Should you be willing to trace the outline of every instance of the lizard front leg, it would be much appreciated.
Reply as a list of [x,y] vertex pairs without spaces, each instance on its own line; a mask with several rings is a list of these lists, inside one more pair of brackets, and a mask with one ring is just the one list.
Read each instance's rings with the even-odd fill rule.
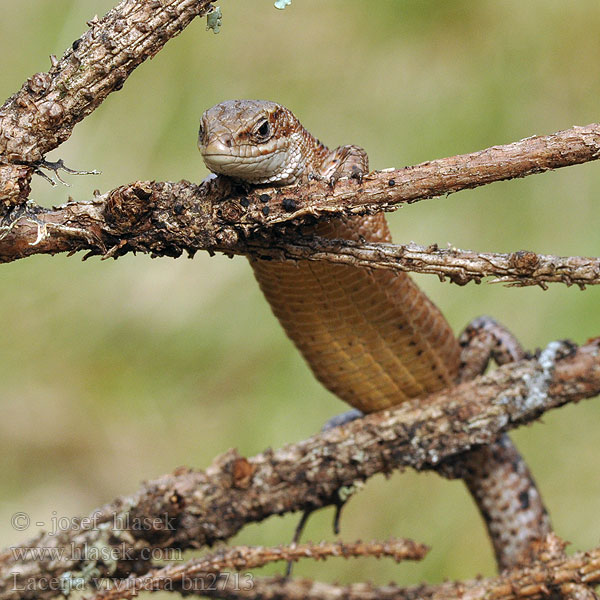
[[322,177],[328,179],[332,187],[339,179],[345,176],[355,179],[361,182],[364,175],[368,172],[369,168],[368,156],[364,149],[355,145],[346,145],[337,148],[329,154],[320,166],[320,170]]

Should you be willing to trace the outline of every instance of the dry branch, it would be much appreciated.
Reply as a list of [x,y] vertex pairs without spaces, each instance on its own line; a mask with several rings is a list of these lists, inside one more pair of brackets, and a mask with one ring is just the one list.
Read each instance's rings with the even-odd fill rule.
[[[412,202],[415,188],[420,189],[431,168],[431,162],[393,173],[410,173],[412,178],[399,187],[389,171],[373,172],[359,190],[352,181],[342,181],[332,190],[325,184],[317,182],[294,188],[267,188],[246,190],[221,179],[197,186],[188,182],[138,182],[118,188],[89,202],[72,202],[51,210],[29,205],[26,212],[15,210],[10,223],[0,228],[0,262],[7,262],[35,254],[87,250],[92,254],[117,257],[131,251],[148,252],[157,256],[178,256],[184,251],[192,255],[198,250],[221,251],[231,254],[248,254],[276,260],[321,260],[367,267],[436,274],[460,284],[492,275],[499,281],[516,285],[542,285],[552,282],[583,286],[600,283],[600,259],[583,257],[559,257],[522,251],[507,254],[477,253],[455,249],[424,248],[413,244],[403,245],[358,243],[303,237],[297,225],[314,222],[314,219],[393,208],[393,203]],[[511,156],[526,143],[535,140],[534,147],[543,146],[539,138],[530,138],[508,146],[491,148],[476,154],[485,156],[493,152]],[[460,163],[468,170],[475,154],[434,161],[447,166]],[[503,164],[495,176],[500,179],[514,173],[517,167]],[[546,138],[546,145],[554,147],[559,139],[572,139],[563,132]],[[371,202],[378,189],[385,191],[382,206]],[[371,184],[371,196],[365,188]],[[451,188],[438,188],[448,193]],[[569,154],[564,148],[561,157]]]
[[[438,585],[423,585],[405,588],[391,584],[379,587],[363,583],[347,585],[331,584],[303,579],[289,579],[276,576],[257,578],[245,573],[241,578],[230,572],[219,571],[217,576],[210,570],[200,570],[202,560],[195,562],[193,569],[183,565],[170,576],[166,568],[147,578],[125,580],[112,590],[96,594],[92,600],[106,600],[131,597],[136,591],[161,589],[229,600],[274,600],[282,598],[289,600],[403,600],[448,600],[458,598],[465,600],[533,600],[545,598],[561,598],[571,600],[594,600],[598,598],[592,589],[600,583],[600,548],[567,557],[564,552],[565,544],[552,533],[540,546],[537,560],[532,564],[513,569],[493,578],[480,578],[463,582],[448,582]],[[242,560],[235,568],[239,571],[248,567]],[[157,576],[161,572],[165,579],[159,580]],[[146,586],[140,587],[144,581]]]
[[380,268],[436,273],[460,283],[492,274],[503,281],[527,285],[558,281],[582,285],[598,283],[598,260],[581,258],[563,259],[519,253],[508,255],[479,255],[410,247],[360,246],[299,238],[297,229],[291,236],[278,237],[289,226],[338,215],[390,210],[398,205],[473,187],[597,159],[600,154],[600,126],[592,124],[463,155],[441,159],[406,168],[372,173],[358,186],[353,182],[340,182],[333,190],[322,181],[292,189],[243,190],[223,183],[205,185],[139,182],[118,188],[91,202],[71,203],[50,211],[25,202],[34,163],[69,137],[75,124],[96,108],[110,92],[120,88],[133,69],[156,52],[195,17],[208,11],[212,0],[124,0],[100,20],[94,19],[89,29],[48,72],[35,74],[0,109],[0,202],[12,209],[0,225],[0,263],[35,254],[87,250],[94,254],[118,256],[132,250],[172,256],[204,250],[244,254],[254,253],[265,257],[322,259]]
[[521,251],[510,253],[481,253],[453,248],[440,248],[436,245],[425,247],[413,243],[402,245],[375,243],[360,243],[344,240],[333,240],[315,237],[289,236],[285,238],[272,236],[267,244],[258,244],[255,252],[259,256],[268,256],[274,259],[282,257],[298,260],[322,260],[334,263],[347,264],[375,269],[385,269],[438,275],[442,280],[447,276],[454,283],[464,285],[472,281],[479,283],[485,277],[494,276],[492,283],[500,282],[516,286],[540,285],[545,288],[547,283],[556,282],[583,287],[600,284],[600,258],[584,257],[562,257],[538,254],[530,251]]
[[[75,125],[98,107],[109,94],[122,88],[125,81],[137,66],[157,53],[169,39],[179,34],[195,17],[206,13],[215,0],[123,0],[101,19],[95,18],[88,23],[89,29],[78,39],[72,45],[47,73],[36,73],[25,82],[20,90],[5,102],[0,109],[0,169],[0,204],[7,208],[22,203],[27,197],[33,164],[43,159],[46,153],[55,148],[69,138]],[[15,174],[9,165],[28,164],[26,185],[14,185]]]
[[[49,211],[25,202],[36,163],[69,137],[76,123],[92,112],[111,92],[119,89],[136,66],[155,53],[194,18],[208,10],[213,0],[124,0],[102,19],[90,22],[90,29],[45,73],[34,74],[0,109],[0,204],[5,218],[0,224],[0,263],[36,254],[80,251],[114,257],[133,251],[172,256],[204,250],[287,258],[324,259],[383,268],[432,271],[460,282],[490,274],[523,284],[557,281],[581,284],[598,283],[598,262],[594,259],[563,259],[518,255],[453,256],[433,248],[407,258],[414,247],[399,248],[344,245],[317,240],[303,241],[291,226],[313,223],[315,219],[393,209],[396,205],[593,160],[600,156],[600,126],[594,124],[410,167],[369,174],[360,185],[344,180],[333,189],[319,181],[292,189],[245,190],[223,181],[205,184],[135,182],[87,202],[73,202]],[[600,393],[600,344],[597,340],[577,350],[567,344],[552,343],[537,360],[523,361],[476,380],[284,448],[248,459],[231,452],[217,459],[205,473],[183,469],[144,485],[134,496],[117,500],[93,514],[91,527],[79,527],[54,535],[46,535],[0,555],[0,598],[48,598],[55,595],[55,588],[42,587],[48,577],[64,581],[75,577],[144,575],[153,567],[143,551],[155,548],[198,548],[232,536],[247,523],[285,512],[340,504],[340,487],[348,494],[373,474],[409,466],[419,469],[436,468],[475,445],[492,441],[499,433],[534,419],[548,409]],[[595,581],[598,557],[592,552],[578,563],[545,564],[518,588],[515,579],[496,589],[492,580],[485,589],[514,595],[514,590],[533,596],[556,583],[562,572],[565,585]],[[87,547],[107,549],[115,561],[94,561],[85,554]],[[18,554],[28,547],[57,553]],[[259,597],[276,597],[276,582]],[[567,591],[574,597],[586,590],[574,587]],[[123,526],[140,521],[153,527]]]
[[[212,588],[206,585],[207,580],[199,575],[196,581],[198,592],[207,597],[229,600],[274,600],[284,598],[288,600],[383,600],[449,600],[459,598],[463,600],[539,600],[547,598],[597,599],[592,588],[600,583],[600,547],[587,552],[581,552],[571,556],[542,556],[540,560],[532,565],[509,571],[493,578],[481,578],[463,582],[449,582],[432,586],[426,585],[404,588],[391,584],[379,587],[364,583],[353,584],[344,586],[302,579],[287,579],[280,577],[253,578],[251,587],[243,589],[233,577],[222,577],[211,581]],[[188,584],[193,585],[193,579]]]
[[[536,358],[500,367],[490,374],[441,392],[403,404],[396,410],[373,414],[358,421],[275,451],[268,451],[248,459],[232,451],[218,458],[205,472],[183,469],[146,484],[134,496],[119,499],[96,512],[92,518],[93,527],[81,527],[52,536],[48,534],[0,554],[0,600],[23,598],[47,598],[43,591],[15,594],[14,587],[49,576],[58,577],[65,572],[88,573],[91,565],[82,556],[83,549],[100,546],[116,557],[110,569],[103,563],[91,564],[100,576],[125,577],[133,570],[139,577],[153,566],[141,558],[148,548],[197,548],[230,538],[245,525],[277,514],[341,504],[340,490],[349,495],[372,475],[408,466],[419,470],[437,468],[475,445],[489,443],[502,432],[534,420],[547,410],[600,393],[600,338],[577,349],[569,343],[553,342]],[[30,547],[55,549],[59,552],[44,560],[38,555],[20,557],[16,549]],[[122,523],[152,523],[153,527],[125,528]]]
[[226,549],[218,553],[191,560],[183,564],[172,564],[155,570],[142,577],[126,579],[114,582],[114,587],[94,595],[94,600],[123,600],[138,596],[140,591],[177,590],[185,589],[192,581],[198,586],[202,580],[205,587],[209,574],[220,574],[227,570],[242,571],[261,567],[273,562],[286,561],[296,561],[307,558],[315,560],[322,560],[333,557],[353,558],[368,557],[389,557],[397,562],[423,559],[429,550],[426,546],[404,539],[393,539],[385,542],[356,542],[352,543],[334,542],[323,542],[317,545],[309,543],[291,546],[280,546],[276,548],[250,547],[245,546]]

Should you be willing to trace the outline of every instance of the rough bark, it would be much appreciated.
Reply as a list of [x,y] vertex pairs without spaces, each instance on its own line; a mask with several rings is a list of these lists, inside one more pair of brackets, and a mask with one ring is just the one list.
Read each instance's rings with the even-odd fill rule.
[[199,576],[195,582],[191,580],[187,582],[190,586],[196,583],[198,590],[204,597],[231,600],[341,600],[442,600],[533,600],[567,598],[592,600],[598,597],[592,589],[600,583],[600,549],[596,548],[588,552],[581,552],[569,557],[545,558],[529,566],[503,573],[496,578],[480,578],[463,582],[448,582],[435,586],[424,585],[406,588],[391,584],[380,586],[364,583],[347,585],[331,584],[305,579],[287,579],[280,577],[253,578],[251,589],[242,589],[233,577],[221,577],[215,580]]
[[[133,496],[119,499],[95,512],[87,525],[53,535],[49,534],[0,554],[0,600],[23,598],[47,598],[52,596],[41,590],[15,593],[15,586],[25,587],[47,577],[58,578],[67,571],[71,577],[93,574],[97,576],[124,577],[132,573],[143,576],[153,565],[141,558],[148,548],[197,548],[230,538],[246,524],[260,521],[272,515],[338,504],[371,476],[409,466],[419,470],[438,468],[475,445],[488,443],[503,432],[534,420],[547,410],[600,393],[600,338],[578,349],[566,342],[552,342],[538,357],[501,367],[490,374],[441,392],[403,404],[395,410],[373,414],[353,423],[322,433],[304,441],[248,458],[231,451],[216,459],[205,472],[183,469],[147,483]],[[85,559],[85,548],[102,547],[116,559],[108,565]],[[19,557],[18,548],[40,547],[37,555]],[[134,527],[139,522],[153,527]]]
[[[525,284],[558,281],[582,285],[599,282],[597,259],[539,257],[531,254],[460,256],[431,248],[407,259],[412,249],[341,245],[325,248],[323,240],[302,240],[294,226],[337,215],[390,210],[401,204],[596,159],[600,156],[600,125],[594,124],[410,167],[369,174],[360,185],[344,180],[331,189],[324,181],[291,189],[243,190],[224,182],[204,184],[135,182],[88,202],[70,203],[50,211],[26,202],[32,174],[46,153],[67,140],[76,124],[93,111],[111,92],[120,90],[130,73],[199,15],[207,12],[214,0],[124,0],[102,19],[95,19],[47,73],[36,73],[0,109],[0,259],[1,263],[39,253],[87,251],[107,257],[138,251],[169,257],[202,250],[252,254],[273,258],[347,260],[377,268],[396,268],[437,272],[459,282],[492,274],[505,281]],[[20,556],[14,547],[0,556],[0,598],[50,598],[57,588],[39,587],[55,578],[63,583],[87,582],[94,576],[142,575],[153,567],[142,551],[155,548],[197,548],[233,536],[244,524],[286,512],[340,503],[340,493],[349,494],[373,474],[407,466],[418,469],[437,468],[472,447],[493,440],[499,433],[531,420],[551,408],[600,392],[599,342],[594,341],[577,350],[567,344],[551,344],[536,360],[524,361],[477,380],[282,449],[247,459],[230,451],[204,472],[183,469],[144,485],[133,497],[119,499],[98,511],[88,525],[55,535],[43,535],[19,549],[34,548],[40,553]],[[574,598],[591,595],[583,584],[597,581],[598,558],[595,550],[576,562],[546,563],[511,579],[448,585],[395,597],[445,597],[449,595],[495,593],[495,597],[535,597],[555,589]],[[329,585],[329,595],[308,595],[326,584],[310,583],[298,597],[340,597],[340,589]],[[115,560],[97,561],[86,554],[88,548],[105,549]],[[281,590],[273,580],[258,597],[274,599]],[[362,588],[346,588],[345,597],[372,597],[348,594]],[[295,597],[291,586],[286,597]]]
[[[323,542],[319,544],[305,544],[272,548],[240,546],[179,564],[171,564],[155,570],[142,577],[113,582],[113,587],[94,596],[94,600],[124,600],[135,597],[142,591],[174,590],[179,591],[186,588],[192,582],[198,585],[202,581],[206,587],[210,575],[220,575],[228,570],[245,571],[281,561],[296,561],[307,558],[315,560],[324,560],[331,557],[356,558],[369,556],[379,558],[388,557],[397,562],[423,559],[428,551],[427,547],[409,540],[400,539],[383,542],[356,542],[352,543],[334,542]],[[252,579],[247,576],[242,579],[236,578],[240,586],[251,587]],[[217,577],[211,577],[212,583],[216,582]]]
[[[29,194],[28,184],[33,171],[32,165],[69,138],[75,125],[98,107],[111,92],[119,90],[136,67],[159,51],[169,39],[179,34],[195,17],[206,13],[215,0],[123,0],[101,19],[96,18],[88,23],[89,29],[67,49],[60,60],[56,60],[48,72],[36,73],[25,82],[19,91],[9,98],[0,109],[0,208],[8,209],[24,202]],[[8,165],[29,165],[24,172],[11,174],[11,169],[3,173]],[[15,185],[15,180],[26,181],[25,185]]]
[[[600,283],[600,259],[588,257],[560,257],[524,251],[509,253],[478,253],[451,248],[441,249],[434,245],[426,248],[412,244],[402,245],[358,243],[303,236],[299,225],[330,216],[376,210],[379,206],[371,203],[366,208],[354,182],[342,181],[332,190],[318,182],[297,188],[245,190],[221,179],[199,185],[186,182],[138,182],[117,188],[88,202],[71,202],[51,210],[29,205],[26,211],[15,211],[10,222],[0,228],[0,262],[8,262],[36,254],[50,254],[86,250],[91,254],[117,257],[131,251],[151,253],[156,256],[178,256],[185,252],[192,255],[199,250],[222,251],[231,254],[248,254],[276,260],[321,260],[367,267],[434,274],[462,285],[472,281],[480,282],[484,277],[494,276],[496,281],[522,286],[556,282],[583,287]],[[370,174],[370,180],[386,187],[389,172]],[[416,186],[422,184],[422,176],[417,166],[412,169]],[[393,205],[387,200],[380,208],[392,209]],[[408,202],[402,194],[393,201]]]

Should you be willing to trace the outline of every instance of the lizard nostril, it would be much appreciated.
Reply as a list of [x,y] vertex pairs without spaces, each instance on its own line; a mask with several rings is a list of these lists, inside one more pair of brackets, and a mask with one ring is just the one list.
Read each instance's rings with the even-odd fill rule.
[[226,147],[231,148],[232,146],[232,138],[228,136],[229,137],[225,137],[223,141]]

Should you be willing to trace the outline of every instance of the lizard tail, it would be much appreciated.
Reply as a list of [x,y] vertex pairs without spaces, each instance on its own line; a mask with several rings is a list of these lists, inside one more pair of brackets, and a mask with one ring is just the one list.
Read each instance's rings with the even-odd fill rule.
[[472,450],[450,465],[446,465],[443,470],[444,475],[463,479],[478,508],[487,528],[493,547],[498,567],[500,571],[530,562],[535,556],[536,544],[551,532],[551,522],[531,474],[523,458],[508,436],[504,435],[495,442]]

